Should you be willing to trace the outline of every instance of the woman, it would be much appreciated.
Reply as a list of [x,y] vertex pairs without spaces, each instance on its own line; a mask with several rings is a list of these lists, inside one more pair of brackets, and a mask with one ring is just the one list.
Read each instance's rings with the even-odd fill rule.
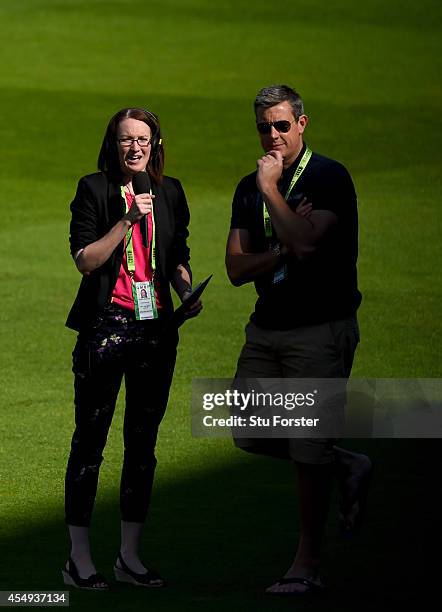
[[[191,289],[191,274],[187,244],[189,213],[183,189],[177,179],[163,176],[164,156],[159,121],[154,114],[144,109],[127,108],[118,112],[109,122],[98,158],[99,172],[82,178],[71,206],[70,244],[72,256],[83,278],[66,325],[80,333],[72,356],[75,379],[75,427],[66,474],[65,508],[71,543],[71,555],[63,571],[64,582],[80,588],[107,589],[109,584],[97,571],[92,560],[89,543],[89,527],[97,488],[99,469],[123,374],[126,387],[126,405],[124,421],[124,456],[120,492],[121,524],[121,546],[114,569],[117,580],[144,586],[164,586],[164,581],[157,573],[145,567],[138,556],[138,546],[149,503],[156,462],[154,451],[158,428],[165,411],[175,362],[178,332],[166,324],[173,309],[170,291],[170,282],[183,301]],[[136,195],[132,182],[133,176],[146,170],[152,187]],[[189,309],[188,316],[196,316],[202,307],[200,301]]]

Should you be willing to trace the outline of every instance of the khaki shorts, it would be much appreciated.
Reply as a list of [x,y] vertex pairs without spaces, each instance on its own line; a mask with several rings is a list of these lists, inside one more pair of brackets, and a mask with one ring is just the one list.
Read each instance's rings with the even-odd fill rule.
[[[246,341],[239,357],[236,378],[348,378],[352,367],[354,355],[359,339],[359,331],[356,316],[351,318],[310,326],[305,326],[283,331],[260,328],[250,321],[246,327]],[[312,464],[326,464],[334,461],[333,446],[337,440],[320,438],[269,439],[235,438],[235,445],[245,451]]]

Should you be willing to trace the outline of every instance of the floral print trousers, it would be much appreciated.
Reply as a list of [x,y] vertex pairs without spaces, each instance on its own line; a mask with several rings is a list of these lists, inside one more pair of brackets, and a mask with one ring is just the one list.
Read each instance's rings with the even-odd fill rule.
[[65,517],[68,525],[89,526],[96,494],[100,464],[121,383],[124,375],[126,390],[126,403],[124,419],[124,457],[120,487],[120,499],[121,519],[125,521],[145,522],[153,483],[156,460],[154,452],[158,429],[166,408],[176,357],[177,331],[165,332],[160,320],[136,321],[132,312],[111,304],[90,328],[80,333],[73,354],[73,362],[75,401],[75,429],[72,440],[65,481]]

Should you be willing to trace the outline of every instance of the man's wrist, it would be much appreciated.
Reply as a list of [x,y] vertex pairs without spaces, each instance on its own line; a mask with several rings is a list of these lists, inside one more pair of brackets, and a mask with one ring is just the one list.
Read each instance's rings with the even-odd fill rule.
[[271,253],[275,256],[278,257],[279,260],[283,260],[286,256],[288,254],[288,250],[286,246],[279,242],[275,244],[270,248]]
[[266,201],[267,203],[267,200],[271,200],[275,195],[279,194],[277,183],[271,182],[264,182],[266,183],[261,183],[260,188],[261,193],[263,197]]
[[283,257],[283,246],[278,242],[272,246],[270,250],[271,250],[272,254],[276,256],[280,259]]

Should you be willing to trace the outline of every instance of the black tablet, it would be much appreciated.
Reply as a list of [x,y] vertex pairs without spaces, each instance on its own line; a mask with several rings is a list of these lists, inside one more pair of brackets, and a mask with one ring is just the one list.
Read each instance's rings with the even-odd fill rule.
[[193,305],[201,296],[203,292],[213,275],[212,274],[197,285],[192,291],[185,299],[180,306],[176,309],[172,315],[170,322],[175,324],[179,326],[183,323],[185,319],[185,315],[191,305]]

